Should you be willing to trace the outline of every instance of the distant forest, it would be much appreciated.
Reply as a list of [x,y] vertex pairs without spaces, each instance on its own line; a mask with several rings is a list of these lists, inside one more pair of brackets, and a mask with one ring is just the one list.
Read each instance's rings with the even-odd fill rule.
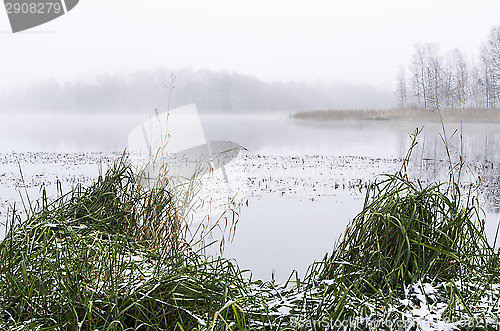
[[492,28],[486,41],[480,49],[479,58],[476,63],[467,61],[462,53],[457,49],[448,52],[444,56],[440,54],[438,45],[430,43],[422,45],[416,45],[409,68],[401,67],[398,79],[397,93],[400,107],[409,108],[437,109],[444,108],[486,108],[491,109],[500,107],[500,26]]
[[61,83],[54,80],[41,82],[27,86],[0,91],[0,111],[32,112],[34,111],[92,113],[98,112],[135,113],[139,112],[150,113],[156,108],[160,111],[167,111],[170,88],[165,86],[172,83],[172,74],[176,77],[170,100],[171,108],[195,102],[200,112],[209,113],[232,113],[287,112],[328,109],[365,109],[393,107],[396,101],[394,92],[367,85],[359,85],[337,81],[329,84],[317,83],[285,82],[265,82],[253,76],[220,71],[200,70],[178,70],[156,69],[128,74],[100,75],[91,80]]

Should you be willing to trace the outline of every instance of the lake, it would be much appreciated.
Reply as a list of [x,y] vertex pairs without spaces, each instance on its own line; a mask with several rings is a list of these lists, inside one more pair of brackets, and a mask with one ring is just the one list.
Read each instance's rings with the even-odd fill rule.
[[[411,175],[426,181],[447,180],[448,159],[442,139],[443,129],[440,123],[372,121],[315,122],[289,119],[287,115],[253,116],[202,116],[201,120],[207,140],[232,140],[249,150],[242,155],[249,187],[247,200],[241,208],[237,231],[233,241],[225,245],[224,256],[236,258],[241,268],[251,269],[255,278],[270,279],[272,272],[278,281],[285,280],[293,269],[297,269],[302,277],[311,261],[322,259],[325,253],[331,252],[334,244],[349,221],[361,210],[365,191],[364,186],[379,174],[397,172],[410,145],[409,133],[413,133],[417,127],[424,127],[414,151],[410,171]],[[19,165],[23,170],[24,180],[30,182],[29,195],[39,194],[40,183],[54,185],[56,178],[65,180],[67,190],[76,183],[89,183],[99,174],[99,165],[110,161],[126,149],[128,133],[148,116],[130,114],[122,115],[9,115],[1,114],[3,127],[0,133],[0,183],[1,203],[5,207],[18,199]],[[498,200],[500,153],[500,131],[495,123],[449,123],[444,127],[449,140],[452,160],[456,160],[460,153],[464,154],[474,174],[463,176],[466,182],[480,175],[485,189],[482,198],[486,211],[488,237],[492,240],[498,221]],[[458,128],[462,134],[462,140],[458,133],[453,134]],[[218,251],[214,245],[209,251]],[[0,216],[6,218],[5,210]]]

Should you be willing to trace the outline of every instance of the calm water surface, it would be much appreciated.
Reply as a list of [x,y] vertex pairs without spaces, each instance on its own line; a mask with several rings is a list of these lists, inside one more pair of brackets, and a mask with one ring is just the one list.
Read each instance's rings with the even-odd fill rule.
[[[413,156],[418,160],[441,162],[447,158],[442,140],[442,126],[436,123],[373,121],[320,122],[291,120],[286,116],[223,116],[201,117],[207,140],[232,140],[247,148],[249,154],[275,156],[304,156],[323,155],[339,157],[353,156],[366,158],[399,159],[404,158],[410,143],[408,135],[418,127],[424,128]],[[313,202],[309,197],[282,197],[264,194],[259,197],[249,198],[248,205],[242,208],[237,232],[233,242],[226,245],[224,255],[236,258],[241,267],[251,269],[255,277],[269,279],[273,270],[278,280],[285,280],[292,270],[297,269],[302,276],[310,263],[323,257],[325,253],[329,252],[347,224],[361,209],[363,195],[350,192],[340,192],[334,195],[316,198]],[[0,133],[0,153],[29,151],[64,152],[123,151],[126,147],[128,133],[148,116],[130,115],[32,115],[26,116],[0,115],[2,126]],[[457,133],[449,139],[453,156],[461,151],[470,162],[500,164],[500,132],[498,124],[480,123],[450,123],[444,127],[449,138],[459,128],[463,138]],[[492,239],[498,222],[498,215],[490,212],[487,217],[488,236]],[[423,176],[446,180],[446,173],[436,173],[436,168],[431,167]],[[359,166],[351,176],[368,177]]]

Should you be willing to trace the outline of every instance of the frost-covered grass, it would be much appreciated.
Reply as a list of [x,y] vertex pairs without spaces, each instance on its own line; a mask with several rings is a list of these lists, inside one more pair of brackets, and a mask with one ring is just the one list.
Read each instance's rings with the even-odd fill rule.
[[367,193],[363,209],[347,227],[344,234],[331,255],[318,265],[315,278],[327,283],[332,289],[325,291],[322,298],[330,292],[337,298],[330,303],[337,305],[332,309],[318,308],[316,319],[350,320],[377,317],[378,321],[405,321],[414,323],[413,327],[441,329],[452,328],[466,329],[470,325],[480,328],[496,329],[500,327],[497,316],[500,310],[500,255],[494,244],[488,242],[484,227],[484,215],[478,201],[477,185],[470,185],[467,191],[463,193],[459,180],[464,166],[463,159],[459,157],[459,163],[453,164],[450,156],[450,182],[424,185],[418,180],[409,179],[405,169],[415,143],[418,130],[400,171],[393,175],[386,175],[371,185]]
[[425,329],[466,329],[470,325],[481,328],[496,330],[500,327],[497,317],[500,311],[500,261],[498,253],[487,241],[480,215],[480,210],[475,199],[463,199],[457,186],[451,188],[441,184],[422,185],[409,180],[399,173],[374,184],[368,193],[364,208],[348,226],[342,238],[337,244],[332,254],[319,263],[311,273],[309,284],[313,283],[326,285],[316,297],[322,299],[313,305],[312,320],[345,323],[349,321],[361,321],[368,325],[387,326],[390,330],[399,325]]
[[178,216],[175,197],[166,189],[144,190],[136,179],[129,165],[122,159],[89,188],[79,187],[53,201],[43,195],[25,220],[14,219],[10,232],[0,246],[0,329],[118,330],[149,329],[155,330],[181,328],[187,330],[210,327],[217,329],[224,328],[225,323],[237,321],[239,300],[246,297],[246,282],[235,263],[229,260],[205,257],[191,250],[186,226]]
[[401,171],[373,182],[367,193],[364,208],[351,222],[332,253],[321,261],[312,263],[304,278],[294,273],[284,285],[252,279],[251,272],[240,270],[236,261],[203,255],[193,244],[189,226],[179,216],[178,191],[167,185],[150,190],[144,188],[125,159],[121,159],[90,187],[79,186],[52,201],[44,194],[27,212],[27,217],[14,216],[10,232],[0,246],[0,329],[15,330],[242,330],[251,329],[274,330],[376,329],[432,330],[473,329],[498,330],[500,326],[497,316],[500,312],[500,262],[498,251],[486,240],[475,186],[466,192],[455,182],[424,185],[408,178],[405,169],[407,157]]

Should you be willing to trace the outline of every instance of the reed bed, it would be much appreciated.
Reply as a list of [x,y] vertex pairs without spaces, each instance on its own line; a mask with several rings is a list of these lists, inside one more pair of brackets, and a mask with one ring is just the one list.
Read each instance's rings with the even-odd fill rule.
[[299,112],[292,114],[290,118],[304,120],[338,121],[345,120],[379,120],[411,121],[440,122],[444,119],[447,123],[450,122],[500,122],[500,113],[498,109],[477,109],[473,108],[467,109],[445,109],[435,110],[412,108],[396,109],[363,109],[341,110],[315,110]]

